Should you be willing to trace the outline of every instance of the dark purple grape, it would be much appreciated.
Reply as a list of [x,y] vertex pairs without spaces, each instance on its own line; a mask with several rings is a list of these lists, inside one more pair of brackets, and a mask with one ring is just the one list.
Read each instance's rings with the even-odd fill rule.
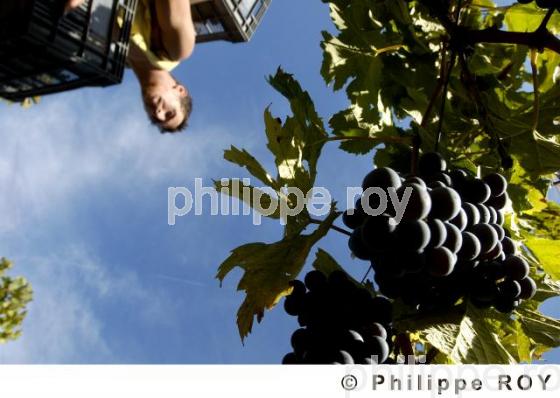
[[496,231],[491,227],[487,224],[477,224],[469,228],[468,232],[473,233],[478,239],[481,245],[481,255],[485,254],[489,252],[497,245],[498,239]]
[[419,184],[405,184],[397,190],[398,197],[403,201],[406,191],[410,191],[410,196],[406,205],[403,217],[404,220],[419,220],[427,217],[432,207],[432,203],[429,192]]
[[298,316],[301,311],[302,302],[302,298],[299,298],[295,296],[287,296],[284,301],[284,309],[287,314],[293,316]]
[[505,231],[500,225],[496,224],[488,224],[493,228],[494,228],[498,236],[498,240],[501,241],[505,238]]
[[475,205],[479,211],[480,217],[480,221],[478,222],[485,224],[489,223],[490,221],[491,216],[487,206],[486,206],[482,204],[477,204]]
[[380,337],[383,339],[387,339],[387,332],[383,325],[377,322],[372,323],[365,326],[361,329],[363,335],[368,337],[365,339],[368,339],[375,336]]
[[489,207],[496,211],[496,224],[503,226],[504,222],[504,217],[502,212],[498,210],[493,209],[495,208]]
[[523,259],[517,256],[508,256],[503,263],[504,268],[507,276],[514,280],[520,280],[526,278],[529,274],[530,267],[528,263]]
[[461,247],[462,243],[462,238],[461,231],[454,225],[449,223],[445,223],[446,231],[446,239],[443,246],[449,249],[453,253],[457,253]]
[[477,179],[473,179],[466,182],[463,188],[462,193],[465,201],[475,204],[479,204],[484,203],[490,198],[490,189],[486,183],[481,180]]
[[512,300],[505,297],[499,296],[494,303],[494,307],[500,312],[506,314],[508,314],[512,312],[516,309],[519,304],[520,303],[516,300]]
[[454,225],[461,231],[465,230],[468,224],[468,221],[467,216],[465,211],[462,207],[456,217],[452,218],[449,222]]
[[412,251],[419,251],[425,248],[428,244],[430,240],[430,230],[426,222],[419,220],[413,220],[409,221],[402,221],[396,228],[395,232],[399,248],[403,250]]
[[466,231],[462,231],[462,245],[460,249],[457,254],[459,258],[466,260],[471,261],[475,259],[480,255],[481,249],[480,241],[478,239],[475,235]]
[[487,205],[492,207],[497,210],[501,210],[507,205],[508,196],[506,192],[505,194],[498,196],[490,198],[486,203]]
[[486,207],[490,214],[490,223],[492,224],[496,224],[498,220],[497,212],[493,207],[487,206]]
[[378,168],[370,172],[363,180],[362,187],[364,191],[369,188],[381,188],[385,190],[391,187],[397,189],[402,185],[401,179],[397,173],[393,169],[386,167]]
[[516,254],[516,249],[513,240],[508,237],[504,237],[501,242],[504,254],[507,256]]
[[305,285],[309,291],[313,292],[322,290],[322,289],[326,288],[327,284],[327,277],[321,271],[317,270],[313,270],[306,274],[304,279]]
[[456,261],[454,254],[450,250],[445,247],[440,247],[438,248],[428,249],[426,253],[427,266],[429,273],[433,276],[437,277],[441,277],[449,275],[453,271]]
[[512,300],[519,298],[521,294],[521,286],[517,281],[508,279],[498,284],[498,288],[499,294],[505,298]]
[[489,279],[485,278],[481,278],[472,282],[470,287],[471,289],[471,297],[480,302],[490,303],[495,300],[498,296],[499,292],[498,288],[494,280]]
[[423,154],[420,158],[418,166],[420,171],[421,175],[426,176],[433,175],[439,172],[442,172],[446,170],[447,166],[446,162],[442,155],[436,152],[431,152]]
[[282,364],[285,365],[290,365],[301,364],[301,362],[297,355],[295,353],[291,352],[291,353],[286,354],[282,360]]
[[535,296],[537,290],[537,286],[534,280],[530,277],[526,277],[518,281],[521,288],[521,292],[519,296],[519,298],[526,300],[529,300]]
[[465,183],[468,179],[468,173],[465,171],[461,169],[456,169],[451,171],[450,171],[449,175],[451,179],[452,183],[452,187],[456,190],[461,191]]
[[290,295],[296,297],[301,298],[305,295],[306,291],[306,289],[305,285],[302,281],[298,280],[293,280],[289,282],[289,286],[292,287],[292,291]]
[[294,351],[297,355],[301,355],[308,349],[311,344],[311,339],[312,337],[308,329],[300,328],[293,333],[291,337],[291,345]]
[[428,225],[430,229],[430,240],[427,246],[432,248],[439,247],[443,245],[447,237],[447,231],[444,222],[438,219],[432,219],[428,221]]
[[345,364],[345,365],[354,364],[354,361],[351,355],[347,352],[343,350],[338,350],[340,351],[337,351],[334,358],[336,363]]
[[467,217],[467,228],[479,223],[480,221],[480,215],[479,211],[476,206],[471,203],[466,202],[462,202],[462,209],[464,210]]
[[389,347],[386,340],[382,338],[377,336],[373,336],[365,342],[365,349],[367,353],[371,356],[374,363],[380,364],[384,363],[387,359],[389,354]]
[[396,228],[391,218],[387,214],[374,217],[368,216],[364,224],[361,228],[362,236],[361,234],[362,241],[367,247],[372,252],[384,251],[393,245],[395,238],[393,234]]
[[406,178],[404,182],[404,185],[409,184],[417,184],[424,188],[425,190],[427,187],[426,182],[421,178],[417,176],[413,176]]
[[443,188],[447,187],[443,182],[439,181],[432,181],[427,184],[427,187],[433,190],[434,189],[439,188]]
[[397,260],[403,267],[403,272],[412,274],[420,272],[424,269],[425,263],[425,256],[423,251],[418,251],[412,252],[406,251],[402,251],[395,255]]
[[461,199],[458,193],[453,188],[436,188],[429,193],[431,198],[432,205],[430,213],[430,218],[436,218],[445,221],[449,220],[457,216],[461,207]]
[[362,237],[362,231],[361,227],[354,230],[350,237],[348,241],[348,245],[351,251],[354,255],[356,257],[363,260],[369,260],[371,255],[369,248],[364,244]]
[[345,211],[342,218],[344,225],[351,229],[355,229],[362,225],[366,217],[366,216],[362,208],[358,209],[354,209]]
[[351,281],[348,276],[344,271],[336,270],[329,274],[327,280],[330,289],[337,293],[343,294],[347,294],[347,292],[352,290],[355,286]]
[[483,180],[489,187],[491,191],[491,196],[499,196],[505,193],[507,186],[507,181],[501,174],[495,173],[491,173],[483,178]]
[[448,174],[447,174],[443,172],[439,172],[427,177],[427,182],[431,183],[434,182],[440,182],[445,186],[450,186],[452,185],[452,181]]
[[483,260],[489,260],[487,261],[496,260],[503,254],[502,246],[500,241],[497,241],[495,246],[490,252],[486,253],[481,256]]

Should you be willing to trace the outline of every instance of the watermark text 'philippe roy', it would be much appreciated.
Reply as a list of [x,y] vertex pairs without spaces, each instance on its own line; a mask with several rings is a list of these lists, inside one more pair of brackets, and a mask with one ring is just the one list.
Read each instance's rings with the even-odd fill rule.
[[[222,179],[219,191],[213,186],[204,186],[202,178],[195,178],[194,191],[186,187],[168,187],[168,224],[172,226],[176,224],[176,218],[186,216],[194,210],[194,215],[204,215],[205,196],[210,200],[210,215],[253,215],[253,225],[260,225],[263,217],[273,216],[279,219],[281,224],[285,225],[288,217],[296,216],[306,209],[311,216],[320,217],[327,215],[330,211],[333,199],[328,189],[321,187],[313,187],[307,193],[296,187],[286,187],[279,193],[268,187],[252,188],[249,179]],[[364,191],[359,187],[346,187],[346,209],[353,209],[357,198],[361,197],[361,204],[365,213],[371,216],[377,216],[386,212],[390,202],[395,215],[392,220],[398,224],[402,219],[412,193],[412,187],[406,187],[400,199],[394,188],[385,189],[378,187],[369,188]],[[233,197],[240,199],[234,201]]]

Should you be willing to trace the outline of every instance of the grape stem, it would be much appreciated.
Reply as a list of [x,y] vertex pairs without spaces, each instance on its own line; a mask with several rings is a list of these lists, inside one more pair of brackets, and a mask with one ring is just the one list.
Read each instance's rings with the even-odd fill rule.
[[341,137],[330,137],[325,140],[326,142],[330,142],[348,140],[357,140],[374,141],[380,143],[385,143],[406,145],[410,145],[410,140],[405,137],[394,137],[390,136],[384,137],[355,136],[345,136]]
[[[446,59],[447,43],[442,43],[441,55],[440,76],[437,82],[437,84],[431,96],[425,111],[424,112],[420,124],[422,128],[426,128],[436,102],[440,95],[444,87],[444,79]],[[422,142],[419,131],[416,131],[413,140],[411,162],[411,175],[417,175],[418,164],[420,148]]]
[[439,350],[436,348],[432,346],[428,351],[426,355],[426,363],[424,364],[431,364],[439,353]]
[[[345,235],[350,236],[352,235],[352,233],[342,228],[335,225],[331,225],[330,228]],[[317,225],[323,224],[323,221],[311,218],[310,217],[309,222],[313,224],[319,224]]]
[[407,364],[409,358],[414,357],[414,351],[413,346],[408,333],[400,333],[396,336],[395,343],[396,347],[399,353],[405,356]]
[[539,122],[540,112],[540,101],[539,84],[537,62],[538,54],[535,49],[531,49],[531,67],[533,84],[534,98],[534,116],[533,131],[537,131]]
[[434,8],[433,10],[436,14],[439,21],[455,41],[462,48],[474,45],[478,43],[511,44],[525,45],[531,48],[544,49],[548,49],[560,54],[560,40],[553,34],[546,27],[556,8],[549,9],[546,15],[538,28],[532,32],[513,32],[500,30],[494,27],[479,30],[458,26],[449,18],[449,16]]
[[360,284],[364,284],[364,281],[365,283],[367,277],[371,270],[372,271],[374,266],[370,265],[367,270],[365,274],[361,280]]
[[500,138],[496,133],[483,101],[476,82],[476,77],[471,72],[464,54],[459,57],[460,64],[465,77],[464,82],[470,93],[477,107],[478,112],[483,123],[484,128],[486,132],[490,137],[490,138],[496,142],[498,153],[503,162],[508,156],[507,152]]
[[450,62],[445,75],[445,83],[444,83],[442,99],[440,107],[439,115],[438,126],[435,145],[435,151],[438,152],[439,150],[439,144],[441,140],[442,133],[443,123],[445,112],[445,106],[447,98],[448,88],[451,75],[454,66],[456,61],[457,55],[455,51],[452,51]]

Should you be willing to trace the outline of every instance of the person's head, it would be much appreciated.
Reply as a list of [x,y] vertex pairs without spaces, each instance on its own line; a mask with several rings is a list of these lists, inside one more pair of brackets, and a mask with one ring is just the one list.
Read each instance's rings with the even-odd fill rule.
[[168,78],[159,79],[154,83],[150,84],[142,88],[142,93],[144,106],[148,116],[152,123],[158,127],[162,133],[173,133],[183,131],[187,126],[192,109],[192,99],[186,87],[178,82],[170,73]]

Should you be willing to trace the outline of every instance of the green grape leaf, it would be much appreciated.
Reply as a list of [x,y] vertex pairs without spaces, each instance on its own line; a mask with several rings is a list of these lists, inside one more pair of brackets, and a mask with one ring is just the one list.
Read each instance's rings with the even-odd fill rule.
[[341,271],[345,272],[343,268],[329,253],[324,250],[319,248],[316,254],[316,257],[313,263],[313,268],[314,268],[322,272],[326,275],[330,275],[333,271]]
[[560,257],[560,206],[551,202],[549,202],[545,208],[539,211],[521,215],[519,219],[526,222],[520,224],[521,228],[520,233],[526,247],[530,250],[531,254],[537,258],[539,262],[539,266],[556,281],[560,281],[560,263],[558,260]]
[[547,347],[556,347],[560,346],[560,321],[549,317],[542,314],[537,311],[521,307],[516,311],[519,316],[519,321],[521,324],[523,329],[527,336],[536,342]]
[[427,341],[435,347],[441,352],[445,354],[456,364],[490,364],[503,363],[508,364],[515,363],[515,360],[502,344],[497,333],[498,328],[496,322],[488,318],[485,313],[469,306],[466,314],[462,317],[458,323],[440,323],[422,331]]
[[277,181],[270,176],[256,158],[244,149],[241,150],[232,145],[228,150],[224,151],[224,159],[247,169],[251,175],[255,177],[262,182],[278,191],[281,186]]
[[[240,200],[252,208],[257,210],[264,209],[267,217],[275,219],[280,219],[280,201],[286,201],[285,197],[279,197],[263,190],[249,185],[244,185],[242,181],[238,179],[225,179],[227,180],[214,181],[215,189],[221,193]],[[247,214],[246,210],[243,214]]]
[[554,173],[560,169],[560,143],[554,138],[547,138],[535,131],[517,135],[516,137],[512,138],[511,153],[519,158],[520,163],[528,173],[538,175]]
[[246,292],[245,298],[237,313],[237,323],[242,342],[252,330],[255,317],[258,323],[263,319],[265,310],[273,308],[283,296],[288,295],[291,288],[288,283],[298,276],[308,256],[311,249],[328,231],[334,220],[338,217],[339,213],[332,211],[325,221],[311,234],[286,237],[282,240],[271,244],[261,243],[251,243],[234,249],[231,254],[220,266],[216,277],[222,282],[229,273],[236,268],[242,269],[244,273],[238,285],[238,290]]

